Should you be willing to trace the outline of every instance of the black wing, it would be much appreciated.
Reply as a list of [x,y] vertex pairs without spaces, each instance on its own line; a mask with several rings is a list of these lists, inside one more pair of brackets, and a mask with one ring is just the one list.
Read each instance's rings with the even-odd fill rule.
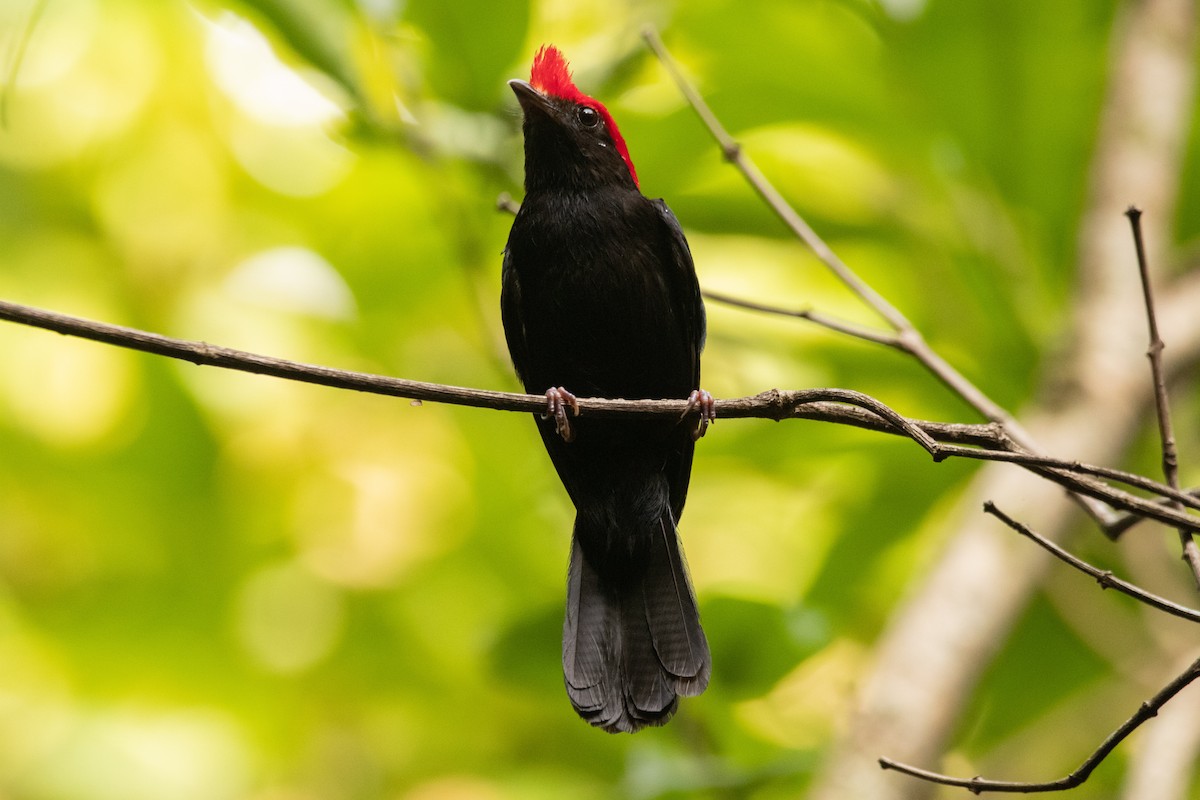
[[518,377],[523,383],[528,375],[529,359],[525,325],[521,310],[521,289],[517,273],[510,263],[509,251],[505,249],[502,270],[501,307],[502,323],[511,358]]
[[651,201],[658,211],[668,233],[667,242],[671,252],[671,263],[674,269],[671,277],[680,291],[677,296],[685,298],[691,308],[680,309],[687,328],[687,340],[691,343],[693,388],[699,388],[700,372],[700,355],[704,347],[706,338],[706,315],[690,249],[678,220],[662,198]]
[[[691,388],[698,389],[700,382],[700,355],[706,340],[706,315],[690,249],[678,220],[662,198],[651,201],[658,211],[667,233],[667,245],[670,251],[671,280],[674,288],[672,296],[681,298],[686,305],[677,311],[685,327],[686,340],[689,344]],[[669,454],[664,470],[669,480],[672,511],[676,521],[681,517],[690,479],[694,447],[690,432],[680,431],[676,438],[676,446]]]

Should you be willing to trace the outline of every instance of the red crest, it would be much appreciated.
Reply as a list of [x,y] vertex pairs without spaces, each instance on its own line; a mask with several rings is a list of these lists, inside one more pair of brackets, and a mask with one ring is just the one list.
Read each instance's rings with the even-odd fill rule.
[[566,100],[593,108],[600,114],[618,152],[626,163],[634,183],[638,185],[637,175],[626,145],[613,118],[603,104],[579,90],[573,81],[568,63],[562,53],[554,45],[543,45],[535,56],[531,71],[530,84],[536,89],[546,95]]

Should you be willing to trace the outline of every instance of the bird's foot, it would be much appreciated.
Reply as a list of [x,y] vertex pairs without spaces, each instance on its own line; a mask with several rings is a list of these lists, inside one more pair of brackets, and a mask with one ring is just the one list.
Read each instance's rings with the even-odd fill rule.
[[684,415],[685,418],[697,411],[699,417],[695,427],[692,431],[692,440],[697,440],[704,436],[709,426],[715,424],[716,418],[715,400],[708,392],[701,389],[697,389],[691,392]]
[[565,442],[572,442],[576,435],[570,424],[567,412],[568,407],[571,411],[571,416],[579,417],[580,411],[576,396],[562,387],[552,387],[546,391],[547,409],[541,418],[545,419],[554,418],[556,433],[562,437]]

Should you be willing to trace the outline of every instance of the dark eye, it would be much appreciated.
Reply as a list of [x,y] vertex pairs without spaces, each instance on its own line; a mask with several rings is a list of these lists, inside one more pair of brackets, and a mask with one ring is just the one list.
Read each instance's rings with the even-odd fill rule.
[[600,114],[594,109],[587,106],[580,106],[576,112],[578,121],[585,127],[592,128],[596,126],[600,120]]

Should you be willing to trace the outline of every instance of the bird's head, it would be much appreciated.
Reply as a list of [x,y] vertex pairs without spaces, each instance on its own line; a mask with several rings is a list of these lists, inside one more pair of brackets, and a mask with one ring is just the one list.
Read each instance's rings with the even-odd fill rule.
[[554,45],[545,45],[535,54],[529,82],[514,79],[509,82],[523,110],[526,163],[526,190],[565,184],[579,189],[618,181],[631,181],[635,188],[638,184],[636,172],[624,141],[613,118],[602,103],[586,95],[575,86],[566,59]]

